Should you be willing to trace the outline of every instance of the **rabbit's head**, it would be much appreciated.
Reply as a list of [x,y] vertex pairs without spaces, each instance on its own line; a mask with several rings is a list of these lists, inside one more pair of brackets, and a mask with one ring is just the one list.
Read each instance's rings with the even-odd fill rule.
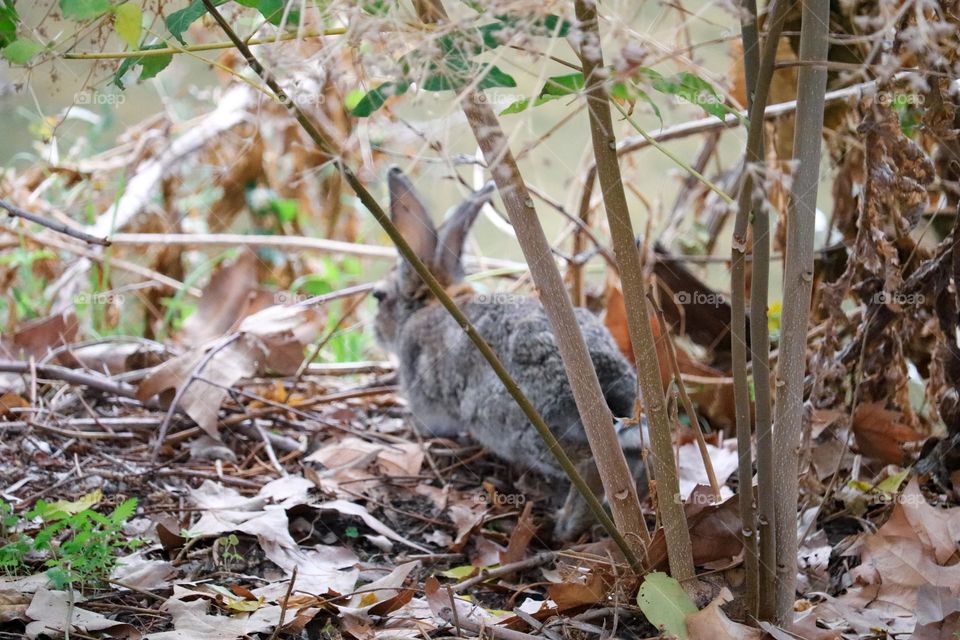
[[[489,184],[473,194],[456,208],[450,217],[437,228],[433,223],[423,203],[415,191],[410,180],[397,168],[391,168],[388,173],[391,219],[406,241],[444,287],[449,287],[462,281],[464,277],[462,255],[466,237],[480,210],[492,195],[493,185]],[[396,266],[385,279],[378,283],[373,293],[378,302],[378,310],[374,324],[376,338],[384,348],[394,352],[399,330],[412,313],[426,305],[431,299],[430,292],[410,264],[400,257]]]

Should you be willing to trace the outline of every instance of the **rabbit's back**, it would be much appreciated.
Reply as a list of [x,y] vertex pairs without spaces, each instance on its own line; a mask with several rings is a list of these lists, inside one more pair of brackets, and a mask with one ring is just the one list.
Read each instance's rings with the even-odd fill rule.
[[[502,459],[551,475],[562,473],[531,424],[463,330],[438,304],[419,309],[408,321],[399,335],[400,378],[415,418],[433,435],[451,435],[464,430]],[[556,341],[541,304],[533,299],[520,297],[491,302],[477,296],[462,304],[463,310],[562,443],[575,456],[586,456],[586,440]],[[632,414],[636,385],[634,373],[599,320],[587,310],[577,308],[577,318],[608,404],[616,417]]]

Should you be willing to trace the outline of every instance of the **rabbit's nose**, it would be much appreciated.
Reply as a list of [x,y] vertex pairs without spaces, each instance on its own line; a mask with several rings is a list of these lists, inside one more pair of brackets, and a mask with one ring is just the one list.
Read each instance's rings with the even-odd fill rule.
[[372,292],[373,297],[379,302],[381,302],[385,299],[387,295],[385,290],[380,289],[374,289]]

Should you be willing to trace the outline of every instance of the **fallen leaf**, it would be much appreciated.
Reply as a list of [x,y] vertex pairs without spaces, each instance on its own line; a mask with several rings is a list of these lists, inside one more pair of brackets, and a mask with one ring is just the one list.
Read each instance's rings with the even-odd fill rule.
[[257,285],[257,258],[254,252],[245,247],[233,261],[219,265],[204,288],[196,309],[184,322],[182,330],[179,335],[181,342],[192,347],[200,346],[227,333],[244,317],[249,314],[252,295]]
[[681,640],[687,640],[688,634],[685,620],[687,616],[698,611],[695,605],[677,580],[661,572],[654,572],[646,575],[637,595],[637,603],[649,622],[663,632],[675,636]]
[[925,437],[901,421],[901,413],[884,409],[884,403],[858,404],[854,414],[852,427],[858,449],[864,456],[877,459],[890,464],[905,465],[908,460],[903,448],[904,444],[921,440]]
[[[13,336],[12,345],[14,353],[9,353],[8,358],[20,360],[32,357],[37,360],[41,360],[52,350],[75,341],[79,327],[77,319],[72,311],[67,312],[27,321],[20,324]],[[72,364],[69,354],[64,352],[52,360],[53,363]]]
[[372,515],[363,506],[343,500],[335,500],[311,505],[315,508],[322,510],[333,510],[345,515],[350,515],[358,517],[370,528],[390,539],[425,553],[432,553],[429,549],[415,543],[400,535]]
[[13,409],[27,408],[31,405],[26,399],[15,393],[10,392],[2,394],[0,397],[0,417],[5,417],[12,414]]
[[177,572],[169,561],[149,559],[145,556],[145,552],[137,552],[118,559],[118,563],[111,576],[111,580],[121,583],[126,587],[143,590],[152,590],[166,588],[170,586],[169,582]]
[[100,614],[82,608],[83,598],[78,594],[40,588],[36,592],[26,612],[26,617],[31,620],[25,629],[26,637],[35,638],[41,635],[49,635],[51,630],[61,632],[69,630],[84,633],[104,631],[114,636],[137,640],[142,636],[132,625],[111,620]]
[[413,591],[402,589],[404,583],[412,571],[420,566],[419,560],[402,564],[395,568],[388,574],[382,578],[360,587],[360,593],[354,594],[346,604],[336,606],[343,613],[348,613],[357,617],[366,617],[375,608],[379,605],[388,604],[380,608],[381,612],[373,615],[382,615],[407,603],[413,595]]
[[322,317],[315,308],[274,306],[262,310],[243,319],[236,334],[216,340],[191,350],[155,368],[138,386],[137,397],[142,401],[171,389],[184,390],[179,405],[209,436],[217,438],[217,425],[220,406],[228,396],[230,388],[239,380],[272,371],[284,374],[293,374],[304,359],[304,347],[316,338],[322,326]]
[[163,604],[161,609],[171,615],[174,630],[149,634],[149,640],[195,640],[201,638],[205,640],[234,640],[258,633],[267,633],[277,625],[281,616],[281,607],[277,605],[261,607],[248,614],[243,613],[236,615],[212,615],[208,612],[211,603],[206,599],[187,599],[195,592],[175,586],[174,595]]
[[32,594],[6,589],[0,589],[0,623],[10,622],[15,620],[24,621],[24,622],[29,620],[26,613],[29,605],[32,600]]
[[[692,442],[678,447],[678,465],[679,483],[681,496],[689,496],[698,485],[707,485],[709,482],[700,449],[696,443]],[[737,470],[739,463],[735,438],[723,442],[721,448],[706,442],[706,447],[713,466],[718,482],[721,486],[721,497],[728,498],[734,494],[728,488],[723,486],[727,479]]]
[[725,586],[719,595],[702,610],[687,615],[685,621],[689,640],[758,640],[763,637],[763,632],[758,629],[731,621],[720,607],[734,598]]
[[533,502],[527,502],[510,537],[506,551],[500,554],[500,564],[509,564],[521,560],[524,556],[529,545],[536,533],[537,527],[533,521],[532,512]]

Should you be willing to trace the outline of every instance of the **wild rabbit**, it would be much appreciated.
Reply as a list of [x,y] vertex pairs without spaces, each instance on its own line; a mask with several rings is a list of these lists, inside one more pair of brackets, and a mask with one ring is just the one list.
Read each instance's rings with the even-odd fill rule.
[[[566,478],[533,427],[457,322],[438,304],[411,266],[401,258],[392,273],[373,290],[379,305],[374,328],[379,343],[398,357],[400,382],[416,423],[431,436],[450,436],[465,431],[494,454],[523,470],[532,469],[550,478]],[[554,336],[541,304],[535,298],[510,294],[477,295],[465,283],[461,257],[467,235],[478,214],[492,194],[492,184],[470,196],[437,229],[408,179],[395,167],[388,174],[391,217],[405,239],[448,291],[500,359],[580,469],[599,496],[602,490]],[[603,324],[586,309],[576,309],[576,315],[607,402],[615,416],[632,416],[636,392],[636,376]],[[580,535],[593,521],[581,496],[572,488],[555,522],[554,535],[567,541]],[[620,440],[632,469],[639,468],[641,438],[639,428],[621,429]],[[640,483],[641,496],[645,493],[646,481]]]

